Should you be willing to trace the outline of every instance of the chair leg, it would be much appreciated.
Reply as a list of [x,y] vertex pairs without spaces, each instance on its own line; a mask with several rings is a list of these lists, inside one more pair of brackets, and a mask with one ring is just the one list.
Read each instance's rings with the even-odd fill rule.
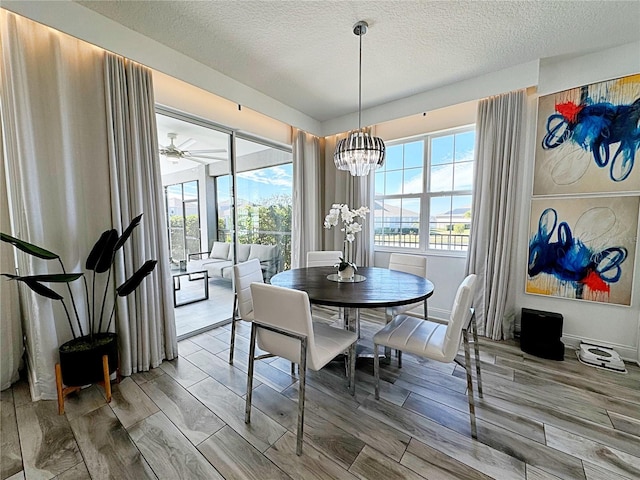
[[379,401],[379,369],[378,344],[374,344],[374,375],[375,395],[375,399]]
[[472,438],[477,439],[477,433],[475,413],[475,408],[473,392],[473,387],[471,369],[471,364],[468,337],[468,333],[466,329],[462,331],[465,357],[465,368],[467,380],[468,399],[470,416],[471,430]]
[[401,350],[397,350],[398,368],[402,368],[402,352]]
[[475,318],[475,314],[473,314],[471,320],[472,332],[474,345],[475,357],[476,368],[477,378],[477,388],[479,397],[483,398],[482,382],[481,377],[481,371],[480,356],[478,338],[477,330],[477,326]]
[[231,321],[232,319],[231,326],[230,353],[229,354],[229,364],[233,366],[233,361],[235,341],[236,316],[237,304],[238,300],[237,293],[234,297],[234,301],[232,314]]
[[[393,320],[393,316],[389,313],[389,308],[385,309],[385,323],[388,324]],[[384,352],[385,358],[386,360],[390,361],[391,357],[391,348],[385,346],[384,348]]]
[[349,371],[349,380],[350,392],[353,397],[355,394],[355,377],[356,355],[356,348],[357,342],[354,342],[350,348]]
[[304,416],[305,390],[306,372],[306,362],[307,340],[305,337],[301,342],[301,347],[299,369],[299,382],[298,405],[298,414],[297,437],[296,453],[299,457],[302,453],[303,436]]
[[252,398],[252,384],[254,367],[255,357],[255,348],[257,328],[253,322],[251,328],[249,360],[247,378],[247,391],[246,398],[245,419],[245,423],[250,423],[251,404]]
[[291,376],[294,376],[295,374],[295,363],[293,362],[291,362]]

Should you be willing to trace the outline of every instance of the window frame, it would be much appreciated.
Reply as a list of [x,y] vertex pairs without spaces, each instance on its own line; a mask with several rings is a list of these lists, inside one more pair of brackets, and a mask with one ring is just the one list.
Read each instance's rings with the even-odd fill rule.
[[[171,235],[172,231],[171,222],[171,216],[169,210],[169,189],[172,187],[180,186],[180,197],[181,214],[183,221],[183,228],[182,237],[184,244],[184,250],[185,258],[176,260],[188,260],[190,255],[194,253],[199,253],[202,247],[198,248],[198,252],[189,252],[188,244],[186,222],[187,212],[186,204],[191,203],[195,203],[198,214],[198,243],[201,244],[202,240],[202,222],[200,206],[200,181],[197,179],[163,185],[165,204],[165,211],[167,226],[167,237],[170,256],[172,252],[172,246]],[[185,200],[185,184],[195,183],[195,188],[196,194],[195,198]]]
[[[420,209],[420,226],[419,243],[417,248],[400,246],[379,245],[375,243],[375,218],[373,222],[373,246],[375,252],[392,252],[422,254],[437,256],[466,257],[468,250],[439,249],[429,248],[430,222],[430,204],[432,198],[445,197],[470,196],[473,202],[473,186],[469,189],[431,192],[428,188],[431,178],[431,139],[459,134],[477,130],[475,124],[461,126],[402,138],[387,142],[387,147],[406,144],[422,140],[424,142],[423,149],[423,164],[422,193],[378,195],[373,188],[374,203],[379,200],[419,199]],[[455,181],[455,168],[452,173],[452,189]],[[474,158],[473,165],[475,177],[475,142],[474,145]],[[403,166],[402,172],[406,171]],[[379,171],[375,170],[374,175]]]

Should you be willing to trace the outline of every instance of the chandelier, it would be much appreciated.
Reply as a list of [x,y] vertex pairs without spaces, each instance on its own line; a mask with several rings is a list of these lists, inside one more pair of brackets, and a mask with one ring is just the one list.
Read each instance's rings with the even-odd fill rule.
[[359,37],[359,87],[358,120],[358,129],[349,132],[347,138],[341,140],[337,143],[334,155],[334,162],[338,170],[348,170],[352,176],[364,176],[383,165],[385,157],[385,146],[383,140],[378,137],[371,136],[366,130],[361,127],[362,94],[362,37],[367,31],[368,24],[364,21],[358,21],[353,28],[353,33]]

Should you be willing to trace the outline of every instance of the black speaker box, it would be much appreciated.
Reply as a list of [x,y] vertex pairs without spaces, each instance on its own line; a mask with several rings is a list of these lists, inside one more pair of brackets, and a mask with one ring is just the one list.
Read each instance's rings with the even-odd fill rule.
[[520,342],[521,340],[521,350],[527,353],[543,358],[555,360],[564,360],[564,345],[561,340],[563,324],[563,316],[558,313],[548,312],[524,308],[522,308]]

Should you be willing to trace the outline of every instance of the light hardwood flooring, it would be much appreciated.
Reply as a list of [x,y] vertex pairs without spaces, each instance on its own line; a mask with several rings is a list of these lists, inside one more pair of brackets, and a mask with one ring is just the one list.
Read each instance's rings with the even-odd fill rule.
[[[371,362],[364,360],[358,365],[356,396],[349,396],[342,363],[335,361],[321,371],[307,373],[304,454],[295,456],[295,433],[298,395],[297,377],[290,374],[290,363],[278,358],[256,363],[251,424],[243,423],[249,327],[240,322],[234,366],[228,365],[229,325],[180,342],[178,360],[163,363],[160,368],[134,375],[113,386],[113,400],[106,405],[102,389],[96,385],[68,398],[65,415],[58,417],[56,401],[31,402],[25,382],[1,393],[1,480],[8,479],[222,479],[421,479],[442,480],[465,479],[543,480],[562,479],[601,480],[640,479],[640,368],[629,363],[627,376],[598,370],[579,364],[573,351],[567,350],[564,362],[545,360],[522,353],[516,343],[501,343],[480,339],[484,398],[477,400],[478,440],[471,439],[464,369],[405,355],[401,370],[394,361],[382,367],[381,401],[374,400]],[[361,344],[369,347],[371,335],[380,325],[381,316],[374,312],[363,315]],[[334,312],[314,307],[314,314],[329,319]]]

